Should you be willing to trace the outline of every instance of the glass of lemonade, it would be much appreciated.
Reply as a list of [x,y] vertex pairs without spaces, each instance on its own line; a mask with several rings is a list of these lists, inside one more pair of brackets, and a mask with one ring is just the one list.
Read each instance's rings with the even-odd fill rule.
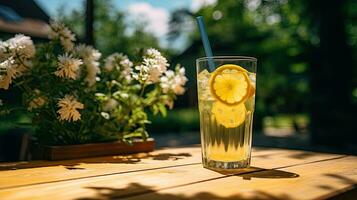
[[250,166],[252,135],[252,128],[255,99],[256,77],[256,69],[257,59],[252,57],[234,56],[219,56],[215,57],[207,57],[196,59],[198,96],[200,119],[200,125],[203,167],[216,170],[224,170],[246,168]]

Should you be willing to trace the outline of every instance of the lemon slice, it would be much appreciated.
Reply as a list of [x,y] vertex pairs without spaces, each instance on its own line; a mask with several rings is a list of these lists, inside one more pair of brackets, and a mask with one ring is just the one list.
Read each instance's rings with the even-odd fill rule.
[[223,65],[216,69],[212,74],[210,81],[210,89],[211,93],[216,99],[225,104],[230,105],[237,105],[241,103],[247,99],[251,92],[251,84],[249,78],[247,74],[247,70],[237,65],[227,64],[228,65]]
[[215,117],[217,122],[223,126],[227,128],[233,128],[237,127],[242,124],[245,120],[246,116],[246,111],[247,113],[244,103],[232,106],[229,106],[218,101],[214,103],[211,111],[212,113]]
[[255,87],[251,85],[248,95],[247,99],[248,97],[248,99],[253,96],[254,96],[256,91]]

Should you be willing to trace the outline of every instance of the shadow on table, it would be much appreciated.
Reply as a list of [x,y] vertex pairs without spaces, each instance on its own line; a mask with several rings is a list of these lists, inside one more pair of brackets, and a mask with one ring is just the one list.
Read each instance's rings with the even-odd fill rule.
[[90,200],[113,199],[123,199],[132,197],[136,197],[133,199],[144,199],[167,200],[265,200],[269,199],[276,200],[287,200],[291,199],[288,195],[282,194],[278,196],[261,191],[252,191],[249,196],[240,194],[223,197],[214,194],[209,192],[203,192],[197,193],[193,195],[186,195],[182,194],[183,192],[179,194],[171,194],[165,193],[165,189],[171,189],[169,188],[162,189],[162,193],[157,191],[153,187],[144,185],[137,183],[132,183],[124,188],[98,187],[86,187],[96,191],[96,197],[86,197],[75,199],[78,200]]
[[37,161],[26,162],[6,163],[0,163],[0,171],[8,170],[12,170],[32,168],[42,167],[59,166],[63,166],[67,169],[72,170],[81,170],[86,169],[77,166],[84,163],[88,164],[89,163],[97,164],[101,163],[122,164],[134,164],[138,163],[143,159],[159,160],[164,161],[170,160],[173,161],[193,156],[189,153],[139,153],[137,154],[127,155],[113,156],[99,157],[78,159],[74,160],[50,161],[41,161],[43,160]]
[[261,178],[272,179],[291,178],[295,178],[299,177],[299,174],[294,173],[275,169],[266,169],[255,167],[250,167],[250,168],[239,170],[212,170],[221,174],[231,176],[237,176],[241,177],[245,180],[250,180],[253,178]]

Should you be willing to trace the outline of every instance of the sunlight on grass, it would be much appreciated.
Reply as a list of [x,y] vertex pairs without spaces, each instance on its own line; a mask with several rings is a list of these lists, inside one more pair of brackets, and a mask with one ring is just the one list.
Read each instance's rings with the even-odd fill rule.
[[199,114],[197,109],[191,109],[193,108],[189,109],[177,109],[169,111],[167,116],[168,117],[164,118],[160,116],[149,116],[150,120],[152,120],[152,124],[148,125],[148,127],[149,131],[156,132],[172,132],[193,131],[199,131]]

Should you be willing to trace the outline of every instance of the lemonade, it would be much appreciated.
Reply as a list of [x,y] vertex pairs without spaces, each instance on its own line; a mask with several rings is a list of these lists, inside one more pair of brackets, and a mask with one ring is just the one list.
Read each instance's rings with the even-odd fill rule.
[[218,67],[210,73],[207,69],[198,70],[197,82],[198,86],[198,96],[200,119],[202,148],[203,164],[206,168],[225,169],[229,169],[244,168],[249,166],[250,160],[252,133],[252,126],[255,97],[255,83],[256,77],[255,73],[247,71],[243,66],[232,64],[225,64]]

